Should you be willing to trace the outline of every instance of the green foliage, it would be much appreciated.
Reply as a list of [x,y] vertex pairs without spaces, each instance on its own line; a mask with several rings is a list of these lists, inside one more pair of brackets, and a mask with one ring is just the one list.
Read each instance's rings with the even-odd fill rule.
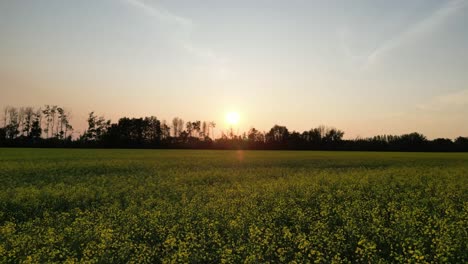
[[364,263],[406,262],[411,263],[468,263],[468,154],[330,152],[122,150],[0,149],[0,263],[88,262],[93,263],[157,263],[180,262],[205,263],[278,263],[341,263],[345,262]]

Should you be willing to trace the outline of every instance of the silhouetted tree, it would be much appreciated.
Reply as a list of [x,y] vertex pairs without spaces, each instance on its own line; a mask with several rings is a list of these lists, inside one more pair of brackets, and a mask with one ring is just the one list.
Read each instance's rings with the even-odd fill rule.
[[90,112],[90,113],[87,120],[88,124],[88,128],[85,132],[82,137],[83,140],[88,141],[97,141],[101,139],[102,135],[104,135],[109,127],[110,125],[110,120],[106,121],[104,117],[103,116],[99,117],[98,117],[93,113],[95,112]]
[[294,131],[290,132],[285,126],[275,125],[266,133],[253,128],[246,132],[234,134],[233,128],[222,133],[220,138],[215,139],[214,122],[199,121],[187,122],[184,131],[184,121],[177,117],[172,120],[172,126],[174,137],[171,137],[171,127],[154,116],[135,118],[122,117],[117,123],[112,123],[103,117],[98,117],[92,111],[87,118],[88,127],[78,140],[73,140],[69,134],[73,129],[70,123],[70,112],[59,106],[53,105],[46,105],[42,110],[29,107],[3,107],[3,125],[0,129],[0,146],[18,146],[65,147],[69,146],[82,147],[115,147],[174,148],[205,148],[228,149],[299,149],[350,150],[395,151],[468,151],[468,137],[459,137],[454,140],[443,138],[429,140],[423,135],[417,132],[400,135],[379,135],[369,138],[343,139],[344,131],[332,127],[320,126],[301,133]]
[[214,131],[215,126],[216,128],[216,123],[214,121],[210,121],[212,122],[209,122],[209,128],[213,129],[212,130],[212,134],[211,134],[213,139],[215,138]]
[[199,121],[194,121],[196,122],[192,122],[192,127],[193,131],[197,132],[196,133],[196,136],[199,137],[201,137],[200,133],[201,127],[201,122]]
[[18,113],[18,118],[17,116],[18,122],[18,131],[19,131],[18,135],[19,137],[24,136],[24,125],[25,113],[25,109],[24,107],[20,107]]
[[468,151],[468,137],[457,137],[454,142],[455,145],[457,150],[462,151]]
[[6,136],[8,139],[12,139],[16,138],[19,134],[20,133],[19,129],[18,110],[14,107],[9,107],[8,110],[8,119],[9,121],[5,127]]
[[458,137],[456,138],[454,143],[458,145],[468,145],[468,137]]
[[342,138],[344,134],[344,132],[340,130],[333,128],[331,128],[326,130],[325,135],[322,140],[326,142],[324,143],[336,143],[342,140]]
[[163,120],[161,126],[161,128],[160,128],[162,132],[162,139],[166,139],[170,138],[170,126],[167,125],[166,120]]
[[253,128],[251,128],[248,133],[247,138],[249,141],[256,142],[263,141],[260,136],[261,134],[257,129]]
[[8,115],[9,110],[9,106],[5,106],[3,109],[3,127],[4,129],[7,125]]
[[178,125],[177,123],[178,128],[178,132],[179,134],[177,135],[181,135],[180,134],[184,129],[184,122],[183,120],[179,118],[178,121]]
[[46,134],[46,138],[49,138],[50,124],[51,120],[50,113],[50,105],[45,105],[44,109],[42,113],[44,116],[46,124],[44,131]]
[[200,135],[203,139],[204,138],[210,135],[207,134],[209,134],[208,129],[208,125],[206,121],[203,121]]
[[42,133],[41,122],[41,108],[35,112],[32,119],[31,128],[29,136],[33,141],[38,141],[41,137]]
[[157,144],[161,141],[163,134],[163,132],[161,128],[161,123],[156,117],[152,116],[151,117],[147,117],[142,121],[137,124],[138,127],[138,125],[142,127],[141,130],[143,131],[144,137],[144,141],[145,141],[152,144]]
[[179,123],[180,119],[178,117],[174,117],[176,118],[173,118],[172,123],[174,135],[174,137],[178,137],[180,133],[179,127]]
[[49,111],[50,123],[50,132],[52,137],[56,137],[57,133],[56,130],[54,135],[54,131],[55,123],[57,111],[57,107],[58,106],[54,105],[52,106],[51,106]]
[[34,111],[32,107],[26,107],[24,110],[24,122],[23,129],[22,131],[25,136],[29,138],[30,136],[32,126],[34,115]]
[[193,127],[193,123],[189,121],[186,123],[186,129],[189,136],[190,138],[192,135]]
[[273,142],[282,143],[286,142],[289,136],[289,132],[287,128],[284,126],[275,125],[265,136],[267,142]]
[[63,108],[59,107],[57,109],[58,114],[59,114],[57,122],[56,137],[60,139],[63,139],[67,137],[67,135],[68,131],[72,131],[73,129],[74,128],[70,125],[69,118],[69,112],[66,112]]
[[0,130],[0,146],[4,146],[5,145],[7,140],[6,131],[5,127],[1,127]]

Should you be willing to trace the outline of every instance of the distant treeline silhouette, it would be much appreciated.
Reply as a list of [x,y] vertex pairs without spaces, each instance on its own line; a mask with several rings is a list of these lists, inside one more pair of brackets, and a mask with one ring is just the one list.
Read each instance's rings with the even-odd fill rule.
[[214,138],[215,122],[199,121],[185,121],[177,117],[168,123],[153,116],[141,118],[120,118],[116,124],[91,112],[87,118],[88,127],[80,136],[73,137],[73,128],[70,123],[70,113],[62,107],[47,105],[43,108],[36,109],[32,107],[5,107],[3,113],[3,125],[0,129],[0,147],[64,147],[87,148],[163,148],[186,149],[230,149],[275,150],[333,150],[388,151],[468,151],[468,137],[459,137],[454,140],[443,138],[429,140],[423,135],[419,133],[413,133],[401,135],[380,135],[369,138],[343,139],[344,132],[336,128],[321,126],[302,132],[290,131],[285,126],[275,125],[267,132],[262,132],[254,128],[239,135],[232,130],[221,132],[220,137]]

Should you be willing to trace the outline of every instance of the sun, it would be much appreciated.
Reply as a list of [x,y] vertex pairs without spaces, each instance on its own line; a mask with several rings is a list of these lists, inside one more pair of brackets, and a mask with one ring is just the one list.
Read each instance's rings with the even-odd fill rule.
[[235,125],[239,122],[240,118],[240,115],[236,112],[230,112],[226,114],[226,122],[231,125]]

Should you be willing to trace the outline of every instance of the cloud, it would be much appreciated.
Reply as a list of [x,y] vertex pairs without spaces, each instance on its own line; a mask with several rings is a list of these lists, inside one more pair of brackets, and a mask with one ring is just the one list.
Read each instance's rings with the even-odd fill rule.
[[417,105],[417,109],[425,111],[435,111],[437,112],[450,110],[454,110],[456,111],[466,109],[468,106],[468,89],[463,89],[465,90],[461,90],[454,92],[450,93],[436,96],[426,103]]
[[408,26],[406,30],[396,35],[384,42],[372,52],[368,55],[364,65],[365,68],[373,64],[390,51],[399,47],[406,43],[414,40],[422,35],[429,34],[435,30],[454,14],[467,6],[468,2],[467,0],[451,0],[453,1],[448,1],[442,6],[427,16],[427,17]]
[[126,3],[140,9],[145,12],[149,15],[154,17],[163,22],[179,26],[182,28],[188,28],[192,27],[193,23],[191,20],[177,15],[168,11],[160,6],[155,6],[147,4],[147,2],[143,0],[122,0]]
[[467,89],[456,92],[444,95],[437,97],[436,100],[441,104],[456,106],[468,106],[468,89]]
[[213,76],[219,79],[225,79],[235,73],[226,66],[227,60],[209,48],[197,45],[192,41],[191,36],[194,30],[195,24],[192,20],[178,15],[169,11],[161,6],[151,5],[147,2],[143,0],[122,0],[127,4],[133,7],[141,10],[150,16],[156,19],[160,22],[168,26],[173,27],[171,30],[174,34],[172,40],[181,48],[190,54],[200,59],[205,64],[209,64],[198,68],[203,68],[208,72],[212,72]]

